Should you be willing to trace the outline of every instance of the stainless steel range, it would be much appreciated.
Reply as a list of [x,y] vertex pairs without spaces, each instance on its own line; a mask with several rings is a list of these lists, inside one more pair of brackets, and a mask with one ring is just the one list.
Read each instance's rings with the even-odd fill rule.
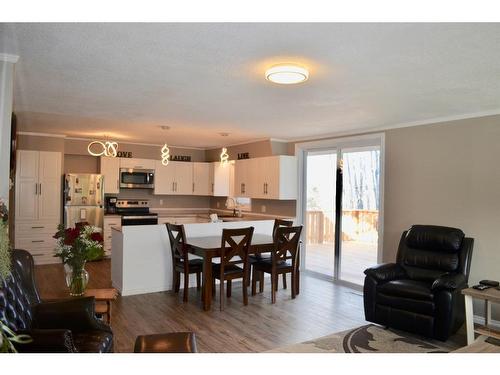
[[158,214],[149,212],[149,200],[125,199],[118,199],[116,203],[116,213],[122,215],[122,226],[133,225],[154,225],[158,224]]

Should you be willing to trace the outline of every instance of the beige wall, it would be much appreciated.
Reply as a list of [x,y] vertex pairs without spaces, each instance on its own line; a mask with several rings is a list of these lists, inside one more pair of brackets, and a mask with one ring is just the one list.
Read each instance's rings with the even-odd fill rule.
[[413,224],[431,224],[451,226],[461,228],[467,235],[475,238],[474,253],[471,268],[471,283],[485,278],[500,279],[500,237],[498,233],[500,226],[500,150],[500,116],[485,117],[431,125],[391,130],[386,132],[384,253],[383,257],[385,261],[394,261],[401,232]]
[[[264,157],[274,155],[288,155],[288,143],[271,140],[264,140],[261,141],[227,147],[230,160],[236,160],[238,153],[249,153],[250,158]],[[215,149],[207,150],[206,153],[207,161],[219,161],[220,159],[221,148],[217,148]]]

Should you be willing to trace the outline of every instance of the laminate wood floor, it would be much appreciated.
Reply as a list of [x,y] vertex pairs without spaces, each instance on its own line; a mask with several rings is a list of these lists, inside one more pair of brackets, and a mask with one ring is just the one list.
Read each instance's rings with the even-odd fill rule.
[[[182,303],[182,293],[163,292],[121,297],[113,303],[112,326],[115,336],[115,352],[132,352],[136,335],[180,331],[194,331],[197,336],[198,348],[200,352],[260,352],[311,339],[365,324],[362,297],[360,292],[309,276],[304,271],[301,275],[301,292],[294,301],[290,296],[290,289],[285,290],[281,288],[281,278],[276,304],[271,305],[270,284],[266,284],[264,293],[249,297],[249,304],[244,306],[242,300],[241,283],[233,283],[232,297],[226,300],[225,311],[219,311],[218,287],[211,311],[206,312],[201,309],[201,291],[190,288],[188,303]],[[65,298],[68,294],[64,281],[64,272],[61,264],[36,266],[35,275],[42,299]],[[105,288],[111,286],[110,271],[110,260],[88,263],[86,268],[90,275],[89,288]]]

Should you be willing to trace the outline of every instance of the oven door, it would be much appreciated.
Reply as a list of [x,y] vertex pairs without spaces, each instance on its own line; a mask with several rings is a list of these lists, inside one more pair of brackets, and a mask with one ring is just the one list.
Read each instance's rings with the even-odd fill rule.
[[130,169],[120,168],[120,188],[135,188],[154,189],[154,170],[148,170]]
[[122,226],[137,225],[157,225],[158,223],[158,217],[156,216],[143,215],[137,214],[139,215],[123,215],[122,218]]

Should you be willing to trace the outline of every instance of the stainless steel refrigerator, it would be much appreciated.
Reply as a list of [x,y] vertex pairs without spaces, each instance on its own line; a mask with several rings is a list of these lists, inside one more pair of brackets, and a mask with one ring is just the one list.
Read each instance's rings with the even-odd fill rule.
[[104,211],[103,207],[104,203],[103,176],[99,174],[66,174],[64,186],[64,224],[66,228],[74,227],[78,223],[83,222],[94,226],[100,228],[102,233]]

